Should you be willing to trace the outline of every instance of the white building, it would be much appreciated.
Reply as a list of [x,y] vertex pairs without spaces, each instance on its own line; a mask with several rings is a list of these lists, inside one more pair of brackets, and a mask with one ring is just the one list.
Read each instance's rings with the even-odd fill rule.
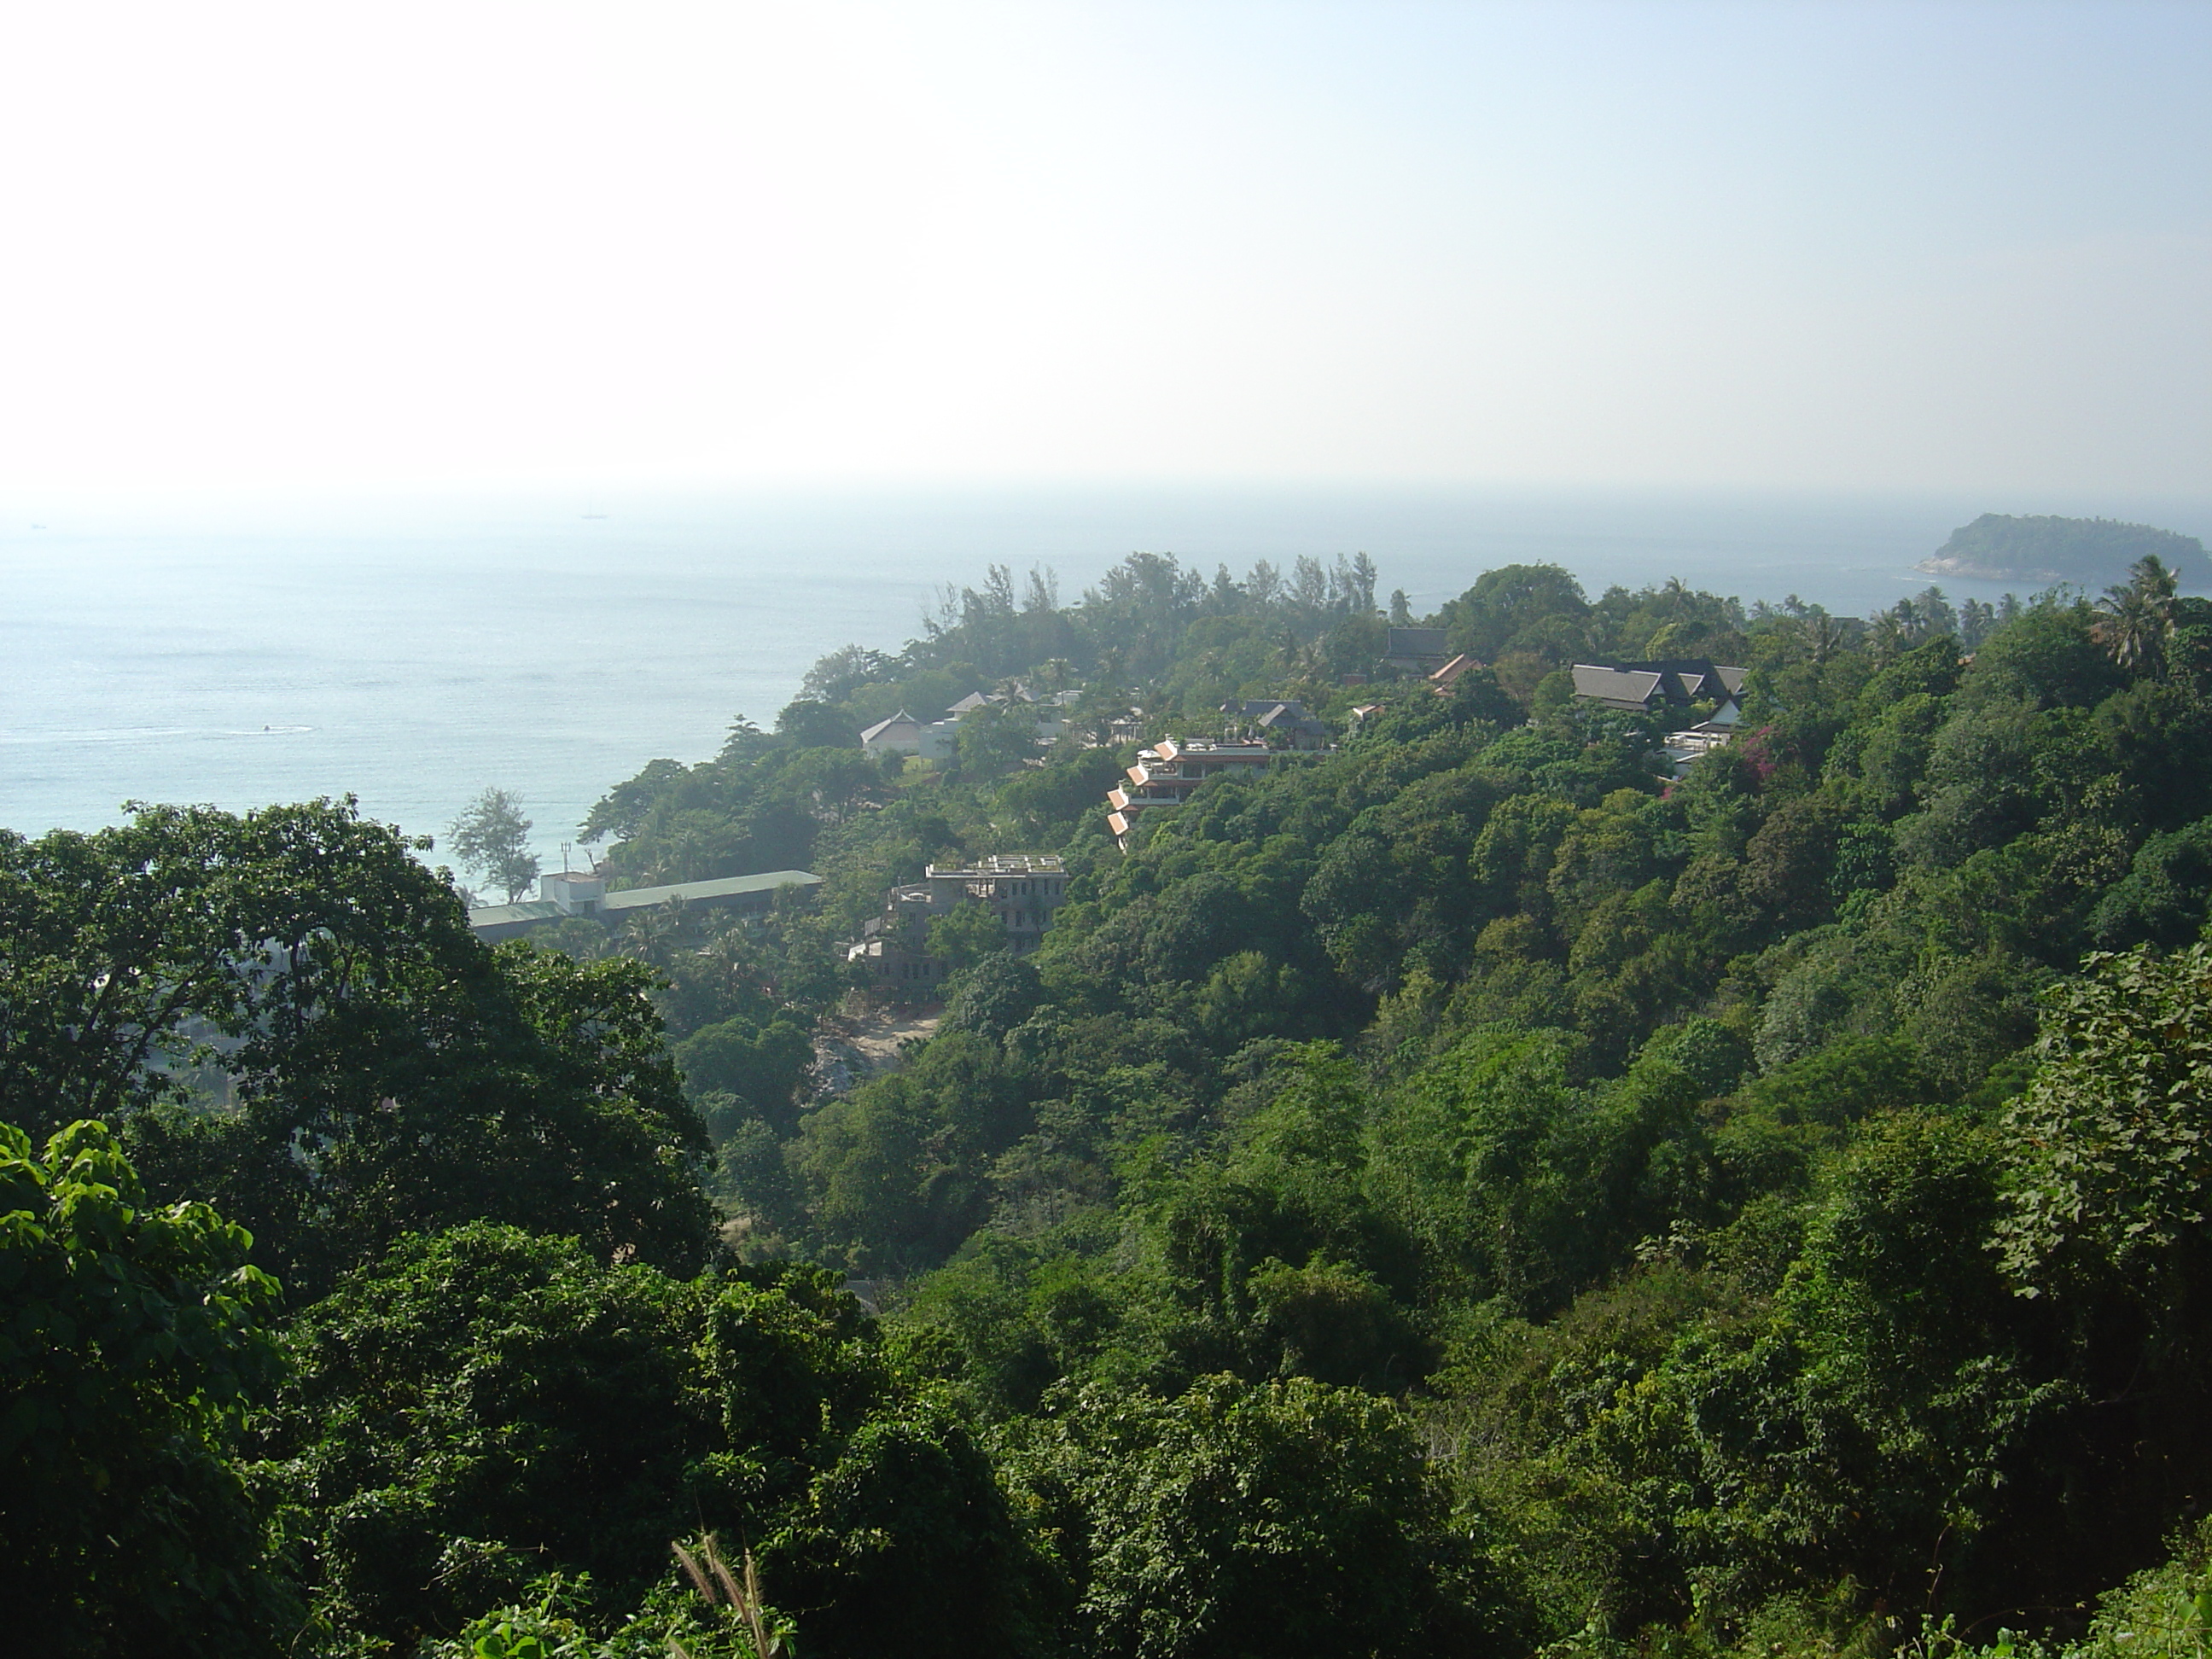
[[902,709],[896,715],[866,728],[860,735],[860,748],[872,754],[902,753],[933,760],[949,757],[957,752],[957,719],[923,723]]
[[922,723],[903,709],[890,718],[864,729],[860,735],[860,748],[872,754],[904,753],[934,761],[956,756],[960,718],[965,714],[990,706],[1014,704],[1030,708],[1035,714],[1039,744],[1053,743],[1066,732],[1065,706],[1079,694],[1067,691],[1044,702],[976,690],[953,704],[944,720]]

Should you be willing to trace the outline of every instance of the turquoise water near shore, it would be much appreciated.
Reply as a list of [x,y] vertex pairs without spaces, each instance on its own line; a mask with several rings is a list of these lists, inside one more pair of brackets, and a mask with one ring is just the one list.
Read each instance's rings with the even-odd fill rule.
[[[229,808],[350,791],[374,817],[434,834],[487,783],[516,790],[532,813],[540,855],[553,860],[594,799],[657,756],[694,761],[714,753],[736,714],[769,724],[817,656],[851,641],[890,649],[915,635],[939,584],[978,584],[988,562],[1054,568],[1065,602],[1130,550],[1171,551],[1206,569],[1366,550],[1392,587],[1428,610],[1501,562],[1550,559],[1573,569],[1590,591],[1673,578],[1751,600],[1790,593],[1857,614],[1929,585],[1911,566],[1982,510],[2099,513],[2212,536],[2212,501],[1994,501],[1970,497],[1850,500],[1588,490],[1088,489],[1048,490],[677,493],[159,504],[0,499],[0,824],[29,834],[117,822],[125,799],[209,802]],[[1953,598],[1994,596],[2002,585],[1950,582]]]

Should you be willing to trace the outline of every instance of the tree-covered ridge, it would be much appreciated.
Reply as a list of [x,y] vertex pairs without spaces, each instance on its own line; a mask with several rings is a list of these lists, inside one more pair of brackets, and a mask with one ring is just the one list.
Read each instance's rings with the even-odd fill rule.
[[2081,520],[2049,515],[2021,516],[1986,514],[1954,531],[1941,549],[1917,568],[1936,575],[2034,583],[2071,582],[2095,586],[2119,579],[2137,562],[2149,556],[2164,562],[2185,583],[2198,586],[2212,578],[2202,543],[2197,538],[2143,525],[2100,519]]
[[[2044,1641],[2104,1655],[2202,1643],[2204,1324],[2212,835],[2207,612],[2150,562],[2094,604],[2061,592],[1971,618],[1933,592],[1867,620],[1664,587],[1590,598],[1553,568],[1492,571],[1428,622],[1489,666],[1437,691],[1381,671],[1372,568],[1210,581],[1140,557],[1069,608],[996,572],[897,658],[836,653],[785,716],[698,768],[658,762],[600,805],[634,880],[802,862],[828,876],[820,907],[744,921],[672,911],[488,951],[403,840],[337,806],[150,814],[103,836],[0,841],[0,1084],[15,1121],[60,1136],[9,1192],[4,1425],[56,1375],[21,1334],[55,1328],[59,1261],[109,1261],[155,1326],[199,1295],[228,1334],[143,1370],[121,1345],[88,1351],[87,1385],[150,1393],[168,1438],[63,1448],[185,1540],[166,1646],[207,1651],[744,1654],[753,1638],[680,1575],[668,1545],[715,1531],[809,1654],[1879,1653]],[[1100,718],[1141,705],[1159,730],[1203,730],[1231,697],[1299,696],[1339,740],[1146,817],[1125,855],[1103,830],[1102,791],[1129,757],[1075,735],[1036,757],[979,739],[943,766],[886,766],[849,747],[861,715],[934,675],[1079,683]],[[892,1073],[828,1098],[805,1076],[820,1021],[853,994],[829,947],[921,866],[1017,848],[1062,854],[1074,900],[1035,955],[984,950],[955,978],[937,1034]],[[1673,777],[1656,720],[1577,702],[1570,664],[1698,656],[1750,669],[1736,740]],[[132,1571],[98,1504],[71,1496],[26,1559],[71,1589],[52,1651],[140,1646]],[[65,1246],[64,1180],[101,1184],[100,1252]]]

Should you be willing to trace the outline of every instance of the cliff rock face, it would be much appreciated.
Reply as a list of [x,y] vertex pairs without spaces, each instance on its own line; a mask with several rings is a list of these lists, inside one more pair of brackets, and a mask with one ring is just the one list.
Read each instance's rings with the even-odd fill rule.
[[1986,514],[1954,532],[1942,548],[1915,568],[1938,576],[2046,584],[2067,580],[2096,587],[2124,580],[2130,564],[2154,553],[2172,569],[2184,586],[2204,586],[2212,576],[2202,541],[2177,532],[2113,520]]

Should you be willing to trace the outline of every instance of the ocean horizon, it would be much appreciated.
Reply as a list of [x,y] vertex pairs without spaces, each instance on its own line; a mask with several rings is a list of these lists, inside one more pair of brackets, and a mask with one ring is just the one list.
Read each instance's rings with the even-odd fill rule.
[[[941,587],[980,585],[990,563],[1054,570],[1066,604],[1132,550],[1170,553],[1205,571],[1363,551],[1425,613],[1500,563],[1564,564],[1591,592],[1674,579],[1750,602],[1795,594],[1843,614],[1864,614],[1930,585],[1912,566],[1980,512],[2052,512],[2125,518],[2212,538],[2212,500],[2003,501],[1977,495],[1856,497],[1616,489],[1102,487],[987,490],[585,491],[151,503],[0,499],[0,562],[10,597],[0,631],[0,824],[27,835],[121,822],[126,800],[208,803],[229,809],[353,793],[368,816],[434,836],[486,785],[514,790],[533,818],[535,850],[553,868],[592,801],[657,757],[692,763],[713,755],[739,714],[768,726],[817,657],[849,643],[893,651],[915,636]],[[2011,585],[1947,580],[1953,599],[1992,598]]]

